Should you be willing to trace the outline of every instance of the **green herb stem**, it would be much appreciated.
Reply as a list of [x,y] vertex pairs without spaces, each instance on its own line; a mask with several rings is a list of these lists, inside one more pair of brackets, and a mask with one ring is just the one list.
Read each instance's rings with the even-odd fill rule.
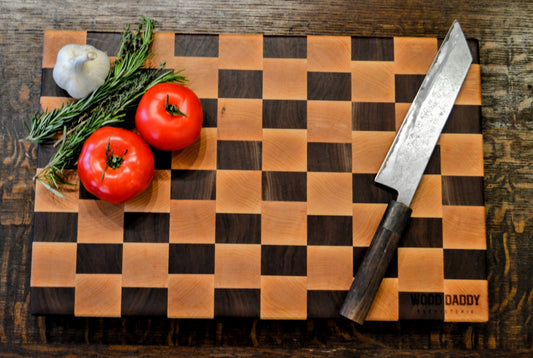
[[59,143],[59,147],[46,166],[36,175],[35,179],[46,182],[53,187],[58,188],[58,184],[67,184],[68,182],[64,172],[66,168],[76,163],[82,148],[83,144],[94,131],[105,126],[116,125],[120,125],[126,123],[131,117],[127,116],[128,112],[135,108],[141,96],[150,88],[158,83],[169,82],[184,82],[184,77],[172,71],[142,71],[139,77],[132,79],[123,83],[121,87],[121,91],[116,92],[97,107],[87,116],[81,118],[75,125],[68,129],[65,127],[63,131],[63,137]]
[[77,101],[62,105],[60,108],[40,114],[36,114],[32,119],[32,125],[27,138],[33,141],[40,143],[48,141],[62,131],[62,138],[56,142],[57,150],[44,168],[34,177],[53,193],[60,194],[56,189],[63,184],[70,184],[65,174],[65,169],[76,163],[84,143],[89,136],[96,130],[105,126],[131,124],[132,118],[129,113],[136,108],[141,97],[148,89],[157,84],[166,82],[185,83],[186,79],[177,71],[164,69],[165,63],[161,64],[160,69],[140,69],[145,61],[151,56],[150,47],[155,21],[144,16],[137,32],[130,31],[129,25],[125,29],[117,59],[104,84],[90,95]]
[[31,120],[31,125],[27,139],[36,142],[41,143],[52,138],[66,125],[70,124],[83,114],[91,110],[113,93],[119,90],[123,82],[140,75],[138,70],[151,55],[150,48],[155,21],[147,17],[142,17],[142,22],[139,26],[137,32],[131,32],[129,24],[124,30],[122,36],[121,46],[116,59],[110,72],[103,85],[86,97],[73,102],[64,104],[59,108],[48,112],[38,113],[33,116]]

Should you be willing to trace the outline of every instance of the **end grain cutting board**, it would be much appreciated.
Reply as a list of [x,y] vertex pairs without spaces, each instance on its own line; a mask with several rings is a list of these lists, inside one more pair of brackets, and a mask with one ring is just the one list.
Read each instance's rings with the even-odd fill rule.
[[[184,69],[190,86],[202,100],[205,116],[201,137],[194,145],[180,152],[156,152],[156,176],[149,190],[124,205],[113,205],[97,200],[79,186],[66,191],[67,200],[56,198],[37,183],[35,201],[35,228],[31,276],[31,301],[34,314],[69,314],[84,316],[164,315],[172,318],[257,317],[264,319],[304,319],[308,317],[336,317],[359,264],[391,195],[372,181],[440,44],[437,38],[376,38],[312,36],[288,37],[253,35],[201,35],[156,33],[151,68],[166,60],[167,68]],[[482,137],[480,119],[480,71],[476,43],[471,42],[475,60],[413,202],[413,219],[384,280],[369,315],[368,320],[431,319],[450,321],[486,321],[488,317]],[[66,43],[89,43],[114,55],[118,48],[121,34],[78,31],[46,31],[44,38],[42,108],[53,108],[67,100],[65,92],[56,87],[51,75],[57,51]],[[39,151],[39,166],[43,167],[51,149],[42,144]],[[72,180],[76,181],[76,169],[71,168]]]

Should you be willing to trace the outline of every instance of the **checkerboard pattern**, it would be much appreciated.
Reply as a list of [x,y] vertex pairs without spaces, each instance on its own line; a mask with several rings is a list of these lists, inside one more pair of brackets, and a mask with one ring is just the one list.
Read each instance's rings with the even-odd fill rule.
[[[374,177],[439,47],[439,38],[375,38],[314,36],[292,37],[253,35],[195,35],[156,33],[154,43],[154,55],[147,67],[156,67],[165,60],[168,68],[185,69],[189,84],[202,100],[205,116],[201,138],[190,147],[176,153],[155,151],[156,175],[150,188],[122,206],[99,201],[79,185],[65,190],[66,199],[55,198],[37,183],[35,195],[35,233],[32,256],[31,285],[32,310],[36,314],[72,314],[78,316],[116,317],[130,315],[161,315],[173,318],[254,317],[265,319],[300,319],[336,316],[392,193],[374,184]],[[435,319],[449,321],[486,321],[488,317],[482,136],[480,122],[480,70],[475,41],[471,43],[475,60],[412,204],[413,218],[375,299],[367,320]],[[51,74],[57,51],[66,43],[89,43],[114,55],[118,49],[121,34],[79,31],[46,31],[44,38],[42,108],[54,108],[69,99],[54,83]],[[39,167],[43,166],[53,150],[43,144],[39,149]],[[78,183],[74,167],[68,173]]]

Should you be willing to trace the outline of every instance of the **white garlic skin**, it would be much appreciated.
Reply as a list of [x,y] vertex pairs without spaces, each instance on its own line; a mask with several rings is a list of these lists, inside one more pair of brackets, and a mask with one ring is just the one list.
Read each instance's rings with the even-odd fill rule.
[[103,84],[110,70],[110,64],[109,59],[106,53],[90,45],[85,45],[69,44],[64,46],[59,50],[53,72],[53,76],[54,80],[58,86],[68,92],[70,96],[77,99],[85,97],[98,88]]

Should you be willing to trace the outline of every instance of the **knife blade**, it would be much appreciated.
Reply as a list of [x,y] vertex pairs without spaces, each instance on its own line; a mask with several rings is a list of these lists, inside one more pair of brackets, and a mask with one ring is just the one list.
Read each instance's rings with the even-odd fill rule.
[[426,167],[467,75],[472,61],[472,56],[465,37],[458,21],[454,21],[438,51],[421,85],[375,178],[375,182],[397,191],[396,200],[391,200],[377,229],[366,254],[356,274],[340,311],[341,315],[360,324],[364,322],[388,266],[398,246],[400,238],[408,223],[412,211],[410,205],[424,173]]

